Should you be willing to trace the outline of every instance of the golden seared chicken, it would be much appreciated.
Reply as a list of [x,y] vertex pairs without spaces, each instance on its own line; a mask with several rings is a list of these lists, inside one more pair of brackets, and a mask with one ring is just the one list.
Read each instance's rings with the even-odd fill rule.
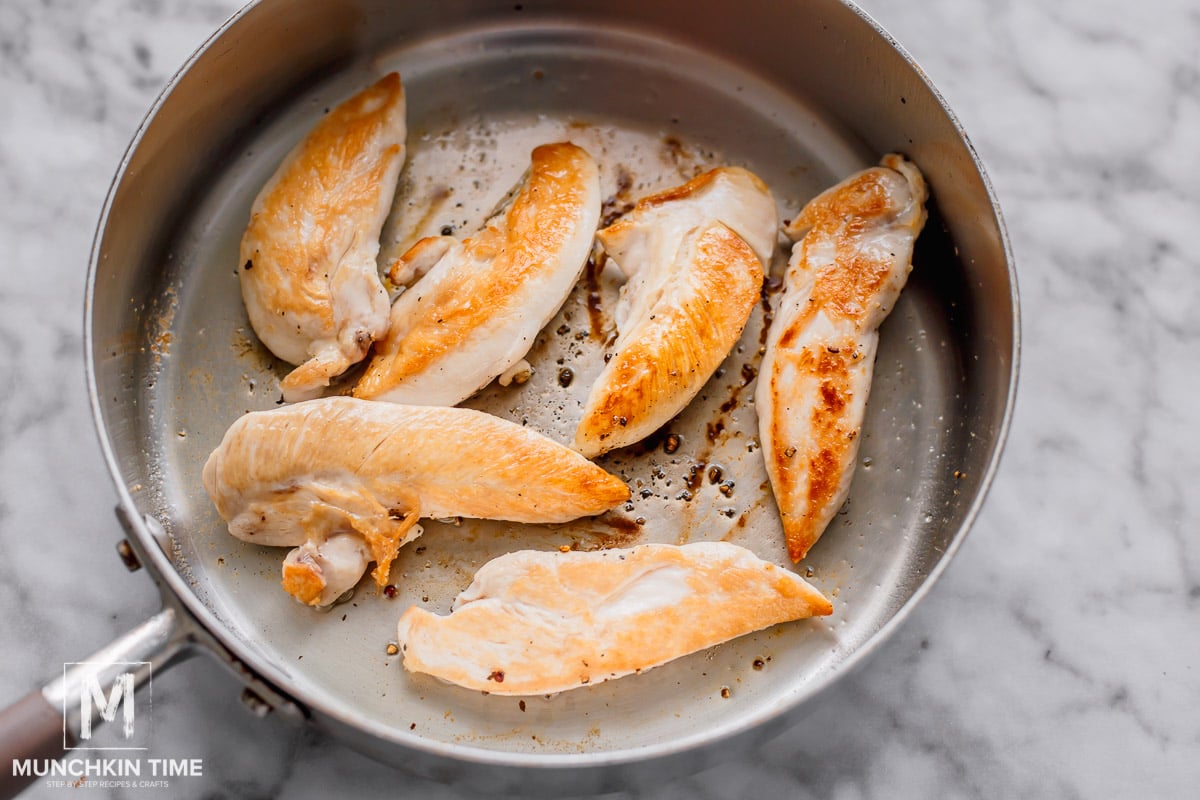
[[781,515],[790,558],[797,562],[805,556],[845,500],[851,482],[876,353],[879,326],[895,304],[909,274],[913,245],[925,221],[926,184],[917,168],[900,155],[886,155],[881,165],[854,175],[811,200],[784,231],[796,242],[786,273],[782,298],[768,333],[755,399],[767,471]]
[[381,282],[376,262],[381,228],[388,213],[405,156],[405,99],[399,74],[392,73],[330,111],[289,154],[255,199],[241,244],[238,270],[244,302],[252,327],[265,346],[280,359],[299,366],[281,381],[284,398],[294,402],[318,396],[331,380],[362,359],[373,342],[385,335],[388,324],[388,295]]
[[530,170],[506,207],[490,219],[479,233],[462,241],[446,236],[422,239],[393,265],[390,278],[398,284],[423,276],[393,303],[389,335],[380,344],[354,391],[356,397],[422,405],[456,405],[521,362],[541,328],[556,314],[580,276],[591,249],[601,204],[598,168],[589,153],[571,143],[543,145],[533,149]]
[[696,178],[686,184],[640,200],[631,212],[597,234],[606,254],[629,280],[622,288],[615,316],[619,335],[611,348],[609,361],[591,389],[575,438],[576,448],[590,457],[640,441],[681,411],[700,390],[737,341],[758,297],[777,237],[777,212],[770,191],[755,175],[741,168],[718,168]]
[[405,669],[435,676],[459,686],[497,694],[526,695],[554,693],[631,674],[777,623],[833,613],[830,601],[796,574],[760,559],[747,549],[723,541],[683,545],[649,544],[632,548],[587,552],[521,551],[502,556],[482,566],[470,586],[457,597],[449,616],[438,616],[414,605],[401,616],[398,631]]
[[569,449],[527,428],[474,410],[421,407],[330,397],[245,415],[233,424],[203,469],[203,483],[231,534],[244,541],[266,545],[295,547],[283,565],[283,585],[288,592],[307,605],[328,605],[356,584],[373,560],[375,581],[383,587],[400,546],[420,534],[417,518],[474,517],[533,523],[558,523],[602,512],[629,499],[627,485]]

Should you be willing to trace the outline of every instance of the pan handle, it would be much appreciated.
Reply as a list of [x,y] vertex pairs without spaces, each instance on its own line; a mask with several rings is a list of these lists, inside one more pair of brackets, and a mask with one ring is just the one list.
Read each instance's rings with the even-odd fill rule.
[[[14,797],[38,776],[46,774],[46,763],[60,758],[71,748],[76,746],[78,733],[103,721],[101,703],[90,702],[98,686],[109,706],[115,706],[119,698],[115,684],[123,691],[141,686],[149,680],[153,671],[166,667],[178,656],[188,643],[188,631],[176,609],[168,607],[83,661],[64,664],[63,674],[0,712],[0,800]],[[106,708],[108,718],[114,716],[115,708]],[[83,712],[85,707],[91,710],[85,723]],[[89,702],[83,703],[85,692]]]

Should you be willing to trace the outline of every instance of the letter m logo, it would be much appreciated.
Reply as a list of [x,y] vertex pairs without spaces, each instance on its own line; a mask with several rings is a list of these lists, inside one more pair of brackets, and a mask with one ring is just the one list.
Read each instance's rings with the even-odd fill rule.
[[110,693],[106,696],[97,676],[89,675],[85,679],[80,698],[80,741],[86,741],[92,738],[93,707],[103,722],[111,723],[115,721],[119,708],[123,708],[122,727],[122,734],[125,739],[130,739],[134,736],[135,711],[134,675],[128,671],[116,676],[111,685]]
[[[75,686],[75,693],[69,692],[63,696],[64,748],[95,750],[145,750],[149,741],[151,721],[146,715],[150,710],[150,662],[73,662],[64,665],[64,684]],[[143,697],[134,698],[139,675],[144,673],[146,678]],[[145,718],[137,721],[138,712]]]

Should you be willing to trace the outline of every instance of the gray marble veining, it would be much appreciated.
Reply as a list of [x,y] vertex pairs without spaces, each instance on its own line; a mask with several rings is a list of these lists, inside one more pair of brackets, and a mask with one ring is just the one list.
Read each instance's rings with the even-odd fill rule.
[[[862,3],[920,62],[955,109],[989,169],[1010,229],[1021,281],[1024,346],[1019,401],[1004,462],[983,513],[948,572],[899,632],[784,735],[703,774],[621,791],[621,798],[1195,797],[1200,788],[1200,498],[1191,484],[1200,468],[1200,259],[1192,241],[1200,216],[1200,7],[1186,0],[1141,3],[1010,0],[872,0]],[[66,660],[91,651],[152,613],[158,601],[149,581],[125,571],[112,549],[120,534],[110,512],[114,498],[93,431],[84,388],[80,318],[85,267],[96,216],[124,147],[155,96],[174,70],[235,8],[234,2],[134,1],[42,3],[20,0],[0,4],[0,187],[0,234],[6,260],[0,294],[0,565],[0,702],[17,698]],[[184,664],[155,686],[156,731],[161,754],[204,757],[208,775],[174,782],[169,797],[325,797],[342,793],[429,798],[467,798],[467,789],[407,776],[280,719],[255,719],[239,704],[237,682],[202,659]]]

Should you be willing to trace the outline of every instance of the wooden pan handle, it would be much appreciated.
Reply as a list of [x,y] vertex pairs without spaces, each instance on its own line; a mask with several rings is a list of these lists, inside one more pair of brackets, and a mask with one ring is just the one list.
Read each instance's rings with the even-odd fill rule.
[[74,744],[65,728],[61,710],[51,705],[41,690],[35,690],[0,712],[0,754],[5,759],[0,765],[0,799],[13,798],[36,778],[31,763],[59,759],[63,754],[66,747]]

